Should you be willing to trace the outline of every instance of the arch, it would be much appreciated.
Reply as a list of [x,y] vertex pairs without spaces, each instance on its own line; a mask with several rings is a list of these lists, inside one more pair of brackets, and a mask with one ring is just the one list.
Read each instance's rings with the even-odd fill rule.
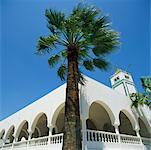
[[0,133],[0,139],[3,139],[5,133],[5,129],[3,129]]
[[86,122],[87,127],[88,129],[97,130],[96,126],[91,119],[87,119]]
[[31,138],[36,138],[44,136],[48,136],[49,132],[49,130],[47,126],[48,122],[46,114],[42,112],[43,113],[39,113],[35,118],[32,124],[32,125],[31,129],[33,133],[32,134]]
[[101,130],[109,132],[115,132],[113,125],[112,125],[115,120],[114,114],[113,113],[109,107],[103,102],[99,101],[95,101],[90,105],[89,110],[89,117],[86,122],[87,126],[88,129],[99,130]]
[[6,134],[5,139],[6,145],[8,143],[12,143],[14,139],[14,136],[13,136],[15,129],[14,125],[12,125],[8,130]]
[[145,137],[150,138],[151,136],[151,135],[144,121],[140,118],[138,118],[139,128],[140,126],[140,130],[139,133],[140,131],[140,136],[143,137]]
[[[16,134],[15,134],[16,139],[18,139],[19,142],[21,140],[19,136],[20,136],[20,134],[22,134],[23,131],[25,133],[25,139],[27,140],[27,134],[28,134],[28,131],[27,131],[28,130],[28,121],[27,120],[23,120],[18,127],[16,131]],[[26,130],[26,131],[25,131]],[[23,134],[24,135],[24,134]],[[19,138],[19,139],[18,138]]]
[[54,112],[53,115],[51,122],[52,125],[54,126],[52,134],[61,133],[64,131],[64,121],[65,107],[65,103],[61,103],[63,104],[60,104]]
[[115,116],[113,112],[107,104],[102,101],[98,100],[97,101],[93,101],[93,103],[92,103],[91,104],[89,108],[89,110],[92,104],[94,103],[98,103],[99,104],[105,109],[109,116],[112,124],[114,124],[115,120]]
[[52,125],[55,125],[57,118],[61,110],[65,107],[65,103],[61,103],[63,104],[59,105],[53,114],[53,116],[51,122]]
[[28,122],[27,121],[23,121],[20,126],[20,132],[18,132],[18,136],[16,136],[16,138],[18,141],[22,141],[20,140],[24,137],[27,141],[28,139],[29,134],[28,131]]
[[135,127],[135,121],[129,112],[125,110],[121,110],[123,111],[120,111],[119,116],[120,124],[119,128],[119,132],[122,134],[132,135],[136,136],[136,132],[134,131]]
[[129,120],[130,121],[133,128],[134,130],[136,126],[136,122],[134,118],[127,110],[124,109],[119,112],[123,112]]

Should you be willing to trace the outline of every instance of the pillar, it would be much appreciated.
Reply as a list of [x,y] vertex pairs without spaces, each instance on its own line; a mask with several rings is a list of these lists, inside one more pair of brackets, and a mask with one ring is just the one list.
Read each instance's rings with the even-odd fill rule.
[[116,134],[119,134],[119,126],[118,128],[119,124],[115,124],[112,126],[114,126]]
[[32,129],[31,131],[28,131],[29,135],[28,138],[27,147],[28,147],[30,143],[29,143],[31,139],[33,133]]
[[50,138],[52,135],[52,131],[54,127],[53,125],[48,125],[50,126],[46,126],[49,128],[49,132],[48,143],[49,145],[51,142],[51,138]]
[[118,135],[118,141],[120,144],[120,136],[119,129],[119,125],[120,124],[116,123],[112,126],[114,126],[116,134]]
[[85,118],[82,118],[82,150],[87,150],[87,133],[86,120]]

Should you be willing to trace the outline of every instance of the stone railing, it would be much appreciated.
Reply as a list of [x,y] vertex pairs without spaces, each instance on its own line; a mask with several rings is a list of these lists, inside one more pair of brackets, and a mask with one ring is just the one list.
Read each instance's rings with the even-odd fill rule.
[[105,142],[114,143],[118,143],[119,142],[118,135],[114,133],[105,132],[93,130],[87,130],[87,141],[91,141],[94,142],[92,141],[98,142],[96,141],[101,142]]
[[142,144],[141,141],[141,139],[139,137],[135,136],[125,135],[121,134],[119,135],[120,137],[120,142],[126,144]]
[[141,144],[141,139],[139,137],[135,136],[126,135],[113,133],[100,131],[92,130],[87,130],[87,141],[89,141],[93,142],[93,141],[97,142],[101,142],[116,143],[131,144]]
[[[86,132],[87,142],[94,143],[109,143],[122,144],[127,145],[125,144],[137,145],[141,145],[142,143],[145,145],[151,146],[151,139],[147,138],[140,138],[136,136],[126,135],[122,134],[118,134],[109,132],[98,131],[94,130],[87,130]],[[2,146],[0,146],[0,150],[11,150],[17,148],[23,148],[43,146],[56,146],[54,145],[58,146],[58,144],[62,144],[63,142],[63,134],[57,134],[55,135],[42,137],[23,141],[15,142],[10,144],[6,144]]]
[[57,135],[53,135],[49,137],[48,136],[32,139],[31,139],[28,141],[29,140],[25,141],[21,141],[9,144],[6,144],[1,147],[0,146],[0,150],[11,149],[16,148],[31,147],[40,146],[44,146],[52,144],[59,144],[63,142],[63,134],[55,134]]

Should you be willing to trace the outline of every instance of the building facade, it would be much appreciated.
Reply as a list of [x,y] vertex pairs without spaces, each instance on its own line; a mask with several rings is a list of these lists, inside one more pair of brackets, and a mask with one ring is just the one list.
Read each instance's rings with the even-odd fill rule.
[[[131,107],[132,102],[129,97],[131,93],[136,93],[136,88],[133,80],[131,75],[126,72],[121,70],[117,70],[115,74],[110,77],[112,88],[106,86],[86,76],[86,84],[83,86],[79,84],[80,98],[81,128],[82,144],[82,150],[111,150],[113,149],[132,150],[138,149],[139,150],[151,150],[151,113],[148,107],[144,106],[137,109]],[[62,150],[64,123],[64,105],[65,99],[66,83],[58,88],[39,99],[26,107],[0,122],[0,149],[3,150],[48,150]]]

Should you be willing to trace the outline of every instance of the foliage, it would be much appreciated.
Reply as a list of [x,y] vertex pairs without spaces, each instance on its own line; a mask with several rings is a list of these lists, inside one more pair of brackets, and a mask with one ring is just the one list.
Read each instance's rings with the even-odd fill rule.
[[132,104],[132,108],[133,106],[137,108],[138,108],[139,104],[140,106],[147,105],[151,110],[151,77],[143,77],[142,79],[141,77],[142,86],[144,87],[145,93],[135,93],[131,94],[130,98],[131,98],[133,102]]
[[[41,36],[38,41],[37,50],[37,54],[47,54],[51,55],[47,63],[52,67],[59,63],[60,67],[58,69],[58,75],[62,80],[66,80],[67,68],[67,60],[69,47],[74,47],[76,51],[77,49],[79,64],[79,69],[82,65],[87,70],[93,71],[97,68],[104,70],[108,69],[109,64],[106,60],[106,55],[114,51],[119,44],[119,34],[111,29],[108,16],[104,16],[101,11],[93,6],[88,6],[81,3],[74,8],[72,12],[69,16],[65,16],[65,14],[59,11],[48,9],[44,12],[48,22],[47,26],[50,32],[50,35],[45,37]],[[56,50],[56,54],[54,50],[58,48],[58,44],[65,48],[59,52]],[[82,83],[83,78],[81,72],[79,71],[79,82]]]

